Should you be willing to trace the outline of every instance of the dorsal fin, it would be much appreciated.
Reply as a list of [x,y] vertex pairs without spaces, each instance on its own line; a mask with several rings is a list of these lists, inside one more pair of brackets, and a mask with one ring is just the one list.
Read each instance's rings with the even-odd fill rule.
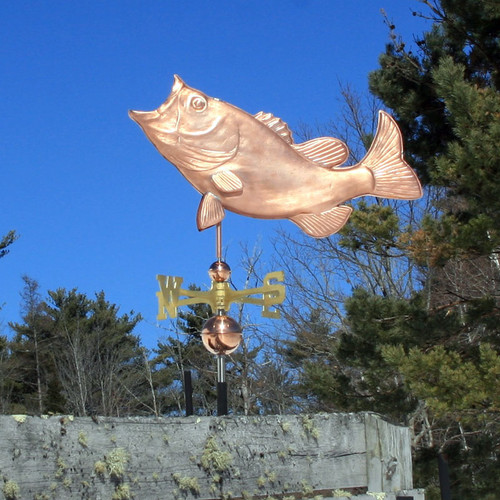
[[347,161],[349,154],[348,147],[341,140],[329,137],[321,137],[299,144],[293,144],[292,147],[311,160],[326,167],[330,168],[341,165]]
[[253,116],[271,129],[289,144],[293,144],[292,133],[285,122],[270,113],[265,113],[261,111]]

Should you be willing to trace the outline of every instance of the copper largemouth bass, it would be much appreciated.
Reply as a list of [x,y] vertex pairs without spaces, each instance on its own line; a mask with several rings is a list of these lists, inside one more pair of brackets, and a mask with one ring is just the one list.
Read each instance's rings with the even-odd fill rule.
[[260,112],[253,116],[230,104],[187,86],[179,77],[175,75],[171,95],[154,112],[130,111],[129,116],[139,124],[149,139],[163,156],[174,165],[202,196],[197,215],[198,230],[203,230],[220,222],[224,217],[224,209],[246,216],[265,219],[290,219],[309,235],[320,239],[337,232],[346,222],[353,209],[343,203],[353,198],[365,195],[397,199],[416,199],[422,195],[421,185],[416,175],[403,158],[402,136],[396,123],[387,113],[380,111],[378,129],[371,147],[362,161],[353,166],[341,167],[348,157],[348,148],[341,140],[327,137],[318,138],[299,144],[294,144],[291,133],[286,123],[270,114]]

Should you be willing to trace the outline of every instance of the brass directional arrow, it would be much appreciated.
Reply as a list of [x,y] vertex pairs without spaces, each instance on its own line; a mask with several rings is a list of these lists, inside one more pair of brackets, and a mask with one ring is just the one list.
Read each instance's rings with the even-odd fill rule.
[[[198,291],[181,288],[184,278],[161,275],[156,275],[161,290],[157,294],[159,307],[157,319],[162,320],[176,317],[179,306],[201,303],[209,304],[214,313],[221,310],[228,311],[232,303],[244,303],[262,306],[262,316],[269,318],[280,318],[280,312],[272,307],[282,303],[285,298],[284,272],[278,271],[266,274],[263,286],[241,290],[231,290],[229,282],[212,280],[211,290],[207,291]],[[255,295],[262,295],[256,298]]]

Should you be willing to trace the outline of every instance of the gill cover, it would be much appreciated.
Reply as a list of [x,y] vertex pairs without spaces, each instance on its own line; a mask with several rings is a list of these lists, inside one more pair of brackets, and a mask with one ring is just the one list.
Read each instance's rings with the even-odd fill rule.
[[[171,94],[164,104],[171,114],[175,104],[177,113],[176,132],[178,137],[177,150],[172,153],[175,158],[176,166],[189,170],[211,170],[221,165],[234,157],[238,151],[239,141],[238,124],[232,119],[231,108],[228,104],[210,97],[201,92],[186,85],[176,74]],[[161,106],[157,109],[162,113]]]

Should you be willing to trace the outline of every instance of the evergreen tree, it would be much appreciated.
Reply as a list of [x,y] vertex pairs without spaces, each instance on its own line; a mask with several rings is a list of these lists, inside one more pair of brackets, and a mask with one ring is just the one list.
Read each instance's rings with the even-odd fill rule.
[[434,21],[433,28],[416,41],[419,50],[412,51],[392,32],[392,38],[380,60],[381,68],[370,75],[370,89],[395,113],[405,138],[405,148],[423,180],[445,188],[453,203],[447,206],[447,217],[440,226],[441,233],[436,236],[436,243],[445,238],[447,242],[451,237],[453,246],[484,252],[497,247],[499,242],[498,177],[496,160],[499,155],[500,58],[499,37],[500,7],[498,3],[485,0],[447,0],[432,2],[427,0],[422,2],[428,7],[430,16]]
[[138,338],[132,332],[142,317],[133,313],[118,316],[118,307],[105,299],[104,292],[98,293],[93,301],[74,289],[70,291],[59,289],[55,291],[49,291],[50,302],[46,306],[46,313],[51,321],[51,331],[54,339],[52,355],[58,382],[63,390],[63,394],[67,401],[67,410],[77,415],[112,415],[119,416],[137,412],[147,407],[143,401],[146,391],[147,380],[144,376],[143,365],[144,361]]
[[322,310],[317,308],[311,311],[305,322],[295,322],[291,340],[284,340],[283,345],[277,352],[284,358],[286,364],[296,373],[295,382],[293,386],[293,391],[297,404],[306,411],[315,411],[336,410],[333,393],[332,374],[339,366],[335,355],[336,339],[328,324],[322,316]]
[[[486,0],[425,0],[426,16],[432,18],[432,28],[416,41],[417,49],[412,51],[392,32],[392,39],[380,61],[381,68],[370,75],[370,88],[394,112],[403,130],[410,159],[426,183],[441,189],[442,197],[436,205],[437,216],[427,218],[409,240],[409,254],[425,268],[426,316],[448,322],[444,331],[438,320],[428,324],[427,342],[412,345],[402,339],[400,345],[384,345],[381,350],[383,360],[399,372],[409,393],[421,402],[421,419],[416,423],[416,435],[427,435],[425,446],[420,449],[420,457],[429,457],[428,451],[448,454],[454,479],[453,492],[457,499],[492,499],[499,485],[500,420],[498,416],[498,395],[500,391],[500,332],[498,327],[500,316],[500,280],[498,254],[500,243],[500,162],[500,4]],[[422,477],[423,484],[429,484],[429,477]]]
[[[82,416],[91,414],[108,415],[120,415],[141,412],[147,407],[147,379],[144,375],[144,360],[138,337],[131,333],[140,320],[140,316],[134,314],[118,316],[118,307],[108,302],[101,291],[93,301],[75,290],[67,291],[63,289],[48,292],[49,300],[41,300],[38,283],[24,276],[25,287],[23,293],[23,322],[9,324],[16,334],[1,354],[5,357],[1,368],[9,371],[10,386],[2,389],[9,394],[9,404],[4,406],[4,410],[39,414],[51,412],[64,412]],[[15,390],[9,388],[13,385]]]
[[20,385],[16,380],[16,374],[12,364],[11,355],[10,343],[6,336],[0,336],[0,414],[17,413],[21,413],[17,410],[21,409],[24,412],[24,407],[20,408],[14,404],[14,394],[19,390]]
[[[51,322],[45,313],[45,305],[40,296],[38,282],[27,276],[23,276],[24,286],[21,296],[23,300],[21,308],[23,323],[9,323],[15,334],[10,346],[11,355],[9,364],[16,381],[16,390],[12,395],[12,403],[16,405],[18,411],[41,414],[51,411],[57,411],[62,396],[55,391],[57,385],[52,353],[54,339]],[[50,402],[45,401],[49,390],[52,394]]]

